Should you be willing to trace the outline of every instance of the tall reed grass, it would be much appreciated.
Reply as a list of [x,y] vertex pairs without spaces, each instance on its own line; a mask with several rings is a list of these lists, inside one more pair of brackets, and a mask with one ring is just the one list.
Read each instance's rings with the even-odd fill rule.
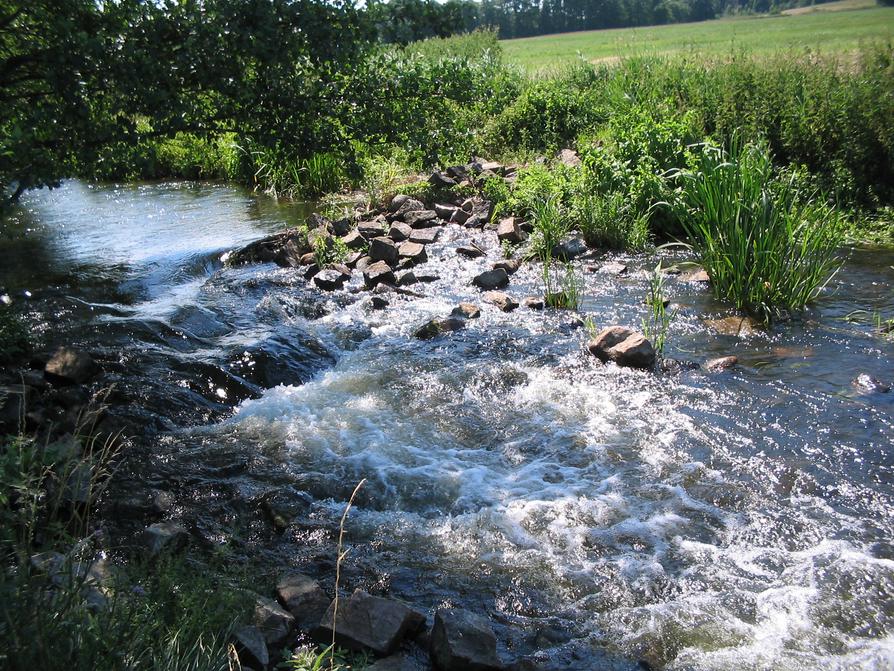
[[766,321],[786,310],[798,310],[814,299],[837,271],[841,263],[837,253],[843,234],[842,216],[831,207],[799,189],[794,178],[776,182],[770,154],[765,145],[747,144],[736,136],[727,150],[709,145],[699,154],[695,167],[682,173],[683,182],[681,219],[702,265],[708,273],[716,296]]

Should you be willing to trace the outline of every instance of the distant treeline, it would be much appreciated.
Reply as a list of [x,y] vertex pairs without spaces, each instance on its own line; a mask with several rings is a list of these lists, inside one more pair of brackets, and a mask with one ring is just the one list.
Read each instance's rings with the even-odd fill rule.
[[491,0],[449,0],[445,3],[434,0],[391,0],[387,2],[371,2],[367,4],[366,15],[382,42],[403,44],[432,37],[444,37],[484,27],[498,29],[501,38],[511,38],[563,32],[708,20],[726,14],[770,12],[791,7],[818,4],[807,0]]

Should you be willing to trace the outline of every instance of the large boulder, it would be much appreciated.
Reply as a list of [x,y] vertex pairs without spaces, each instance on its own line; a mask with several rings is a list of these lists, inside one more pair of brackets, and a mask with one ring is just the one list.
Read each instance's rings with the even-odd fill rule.
[[479,615],[460,609],[441,608],[436,613],[430,643],[430,651],[433,664],[438,671],[499,671],[503,667],[496,651],[496,639],[488,621]]
[[85,352],[69,347],[60,347],[45,365],[44,372],[47,379],[53,382],[69,384],[82,384],[90,380],[98,370],[98,366],[90,355]]
[[626,327],[618,326],[613,326],[605,329],[587,344],[588,350],[602,361],[613,361],[619,365],[624,366],[647,369],[654,366],[656,359],[656,353],[650,342],[641,334]]
[[374,262],[383,261],[390,266],[395,265],[399,258],[398,248],[390,238],[380,236],[371,240],[368,254]]
[[335,611],[335,600],[330,606],[320,623],[318,635],[325,640],[331,640],[332,631],[335,630],[335,639],[337,644],[355,651],[370,650],[379,655],[388,655],[395,651],[405,637],[414,634],[424,625],[425,617],[401,602],[370,595],[358,588],[347,600],[339,600],[337,617]]
[[502,288],[509,284],[509,276],[505,269],[500,268],[486,271],[476,276],[473,280],[473,284],[478,287],[485,290],[494,290]]

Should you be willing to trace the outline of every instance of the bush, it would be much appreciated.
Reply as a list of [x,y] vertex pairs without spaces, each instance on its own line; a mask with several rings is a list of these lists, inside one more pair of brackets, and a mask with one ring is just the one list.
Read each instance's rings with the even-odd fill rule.
[[735,138],[727,152],[711,146],[700,154],[693,169],[683,174],[683,202],[686,207],[682,220],[701,263],[709,275],[715,296],[767,321],[784,309],[799,309],[815,298],[839,267],[836,252],[842,238],[841,217],[832,209],[801,192],[792,178],[783,182],[774,181],[772,163],[767,148],[753,144],[744,145]]

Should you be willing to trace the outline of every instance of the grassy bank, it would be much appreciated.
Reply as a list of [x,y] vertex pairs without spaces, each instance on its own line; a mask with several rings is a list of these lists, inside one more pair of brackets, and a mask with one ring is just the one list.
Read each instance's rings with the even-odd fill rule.
[[699,56],[722,57],[734,54],[769,56],[785,53],[797,59],[807,59],[816,54],[843,56],[858,51],[871,42],[890,42],[894,37],[894,7],[881,7],[872,2],[844,2],[817,6],[817,11],[807,12],[802,9],[771,16],[742,16],[695,23],[636,28],[589,31],[502,41],[507,62],[520,66],[532,73],[553,70],[581,59],[588,62],[614,62],[635,56]]

